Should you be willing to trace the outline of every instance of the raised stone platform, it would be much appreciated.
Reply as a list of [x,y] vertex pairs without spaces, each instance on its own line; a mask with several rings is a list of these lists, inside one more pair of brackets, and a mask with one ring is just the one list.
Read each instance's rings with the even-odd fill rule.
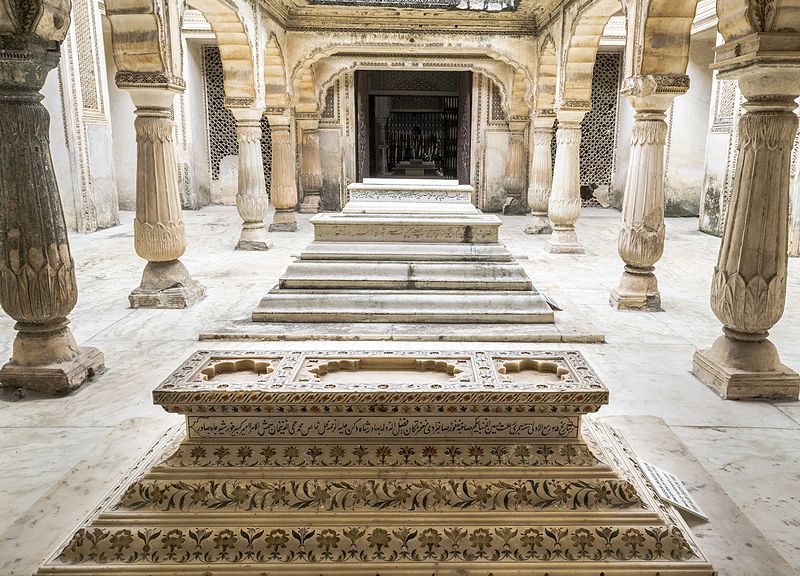
[[554,315],[545,298],[538,293],[522,267],[499,241],[500,218],[479,212],[472,203],[473,188],[444,181],[393,181],[379,180],[348,186],[350,198],[342,213],[316,215],[310,220],[314,228],[314,241],[306,247],[252,314],[254,322],[384,322],[433,323],[554,323]]
[[42,567],[38,574],[244,574],[457,576],[566,575],[711,576],[715,574],[680,515],[656,496],[632,451],[613,430],[582,418],[608,401],[608,393],[579,353],[566,351],[477,353],[421,352],[235,352],[197,352],[154,391],[154,400],[168,411],[186,415],[186,426],[167,433]]

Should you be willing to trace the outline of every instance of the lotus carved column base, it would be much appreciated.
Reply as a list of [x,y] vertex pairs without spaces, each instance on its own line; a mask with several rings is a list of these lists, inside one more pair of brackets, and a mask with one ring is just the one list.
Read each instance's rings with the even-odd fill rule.
[[13,345],[12,359],[0,369],[0,383],[7,388],[27,388],[35,392],[49,395],[66,393],[82,385],[86,380],[90,379],[104,371],[104,356],[98,349],[90,347],[78,347],[68,325],[67,319],[51,324],[27,324],[19,322],[14,326],[18,333]]
[[578,242],[576,232],[574,226],[553,226],[552,231],[552,235],[545,248],[548,253],[555,254],[581,254],[585,252],[584,247]]
[[257,222],[253,223],[247,223],[243,224],[239,240],[236,246],[236,250],[255,251],[264,251],[268,250],[272,247],[272,243],[267,237],[266,230],[263,222]]
[[710,349],[699,350],[694,353],[692,373],[725,400],[758,400],[763,399],[786,400],[797,400],[800,393],[800,375],[782,363],[777,350],[773,343],[767,339],[767,333],[759,334],[746,334],[738,333],[728,328],[724,328],[725,334],[716,340]]
[[656,278],[653,267],[643,268],[637,268],[630,266],[626,266],[618,287],[613,290],[610,297],[610,303],[612,307],[618,310],[649,311],[663,311],[661,307],[661,299]]
[[276,209],[272,222],[269,227],[269,232],[295,232],[297,229],[297,225],[294,210],[292,209]]
[[525,234],[538,235],[552,234],[552,227],[546,211],[541,213],[531,213],[531,220],[529,224],[525,229]]
[[178,309],[185,308],[203,299],[205,295],[205,289],[199,282],[195,281],[182,263],[178,259],[166,262],[148,262],[145,268],[140,286],[129,295],[129,301],[132,308],[155,308]]

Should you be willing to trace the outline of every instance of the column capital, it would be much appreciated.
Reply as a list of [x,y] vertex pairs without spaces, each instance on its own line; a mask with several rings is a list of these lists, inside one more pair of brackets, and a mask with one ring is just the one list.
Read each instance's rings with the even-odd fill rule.
[[757,63],[718,74],[723,79],[737,79],[741,93],[748,102],[745,106],[760,103],[759,108],[768,107],[771,101],[775,107],[783,109],[787,107],[793,110],[797,107],[793,100],[800,94],[800,57],[795,65],[781,66]]
[[304,131],[309,131],[318,130],[319,126],[319,117],[299,117],[299,116],[295,118],[296,125]]
[[580,125],[590,108],[574,109],[576,108],[556,108],[556,114],[560,128],[574,128],[579,129]]
[[173,86],[151,85],[131,85],[124,88],[129,94],[136,108],[136,115],[146,114],[148,110],[167,109],[173,105],[175,96],[183,91]]
[[[715,48],[715,61],[711,67],[719,71],[719,77],[723,79],[735,78],[745,70],[752,68],[764,68],[783,69],[783,73],[787,76],[797,74],[796,70],[800,65],[800,33],[794,32],[756,32],[737,38],[731,39]],[[794,73],[790,68],[795,68]]]
[[245,108],[229,107],[230,112],[232,113],[238,124],[247,124],[252,123],[259,124],[263,115],[264,109],[259,107],[249,107]]
[[507,123],[512,134],[519,134],[523,133],[530,123],[529,118],[524,121],[518,120],[512,120]]
[[166,72],[146,72],[124,71],[118,71],[115,76],[115,82],[119,88],[128,90],[136,88],[153,89],[171,90],[177,93],[185,90],[185,82],[182,77]]
[[538,114],[532,118],[531,123],[535,132],[552,132],[555,124],[556,116],[554,112],[550,110],[551,114]]
[[647,75],[626,77],[622,84],[621,94],[628,97],[632,106],[637,112],[653,110],[658,111],[666,111],[671,105],[675,97],[685,93],[689,88],[690,80],[688,75]]

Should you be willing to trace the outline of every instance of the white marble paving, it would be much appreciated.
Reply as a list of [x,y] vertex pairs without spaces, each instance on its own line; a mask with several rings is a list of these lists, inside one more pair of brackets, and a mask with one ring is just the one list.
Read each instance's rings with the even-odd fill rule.
[[[305,215],[298,215],[300,232],[271,234],[275,248],[265,252],[234,252],[241,222],[233,207],[215,207],[185,213],[189,246],[183,261],[207,290],[207,299],[188,310],[130,310],[126,296],[138,283],[144,263],[133,251],[131,213],[122,213],[123,225],[90,235],[71,237],[81,297],[70,319],[78,341],[98,347],[106,354],[107,373],[66,398],[0,402],[0,505],[5,513],[0,519],[0,558],[0,573],[28,574],[52,549],[51,542],[33,538],[22,548],[13,548],[9,534],[28,530],[35,537],[38,523],[48,517],[46,509],[26,509],[56,486],[58,479],[81,459],[103,458],[93,476],[94,488],[84,494],[88,500],[119,473],[130,457],[119,450],[92,452],[115,427],[133,417],[145,423],[113,433],[135,435],[145,428],[151,434],[179,420],[151,405],[151,390],[194,350],[202,348],[338,348],[371,350],[386,346],[384,342],[294,342],[240,343],[196,341],[199,332],[246,317],[312,235]],[[600,412],[607,417],[656,416],[675,429],[690,451],[793,567],[800,568],[800,526],[797,496],[800,484],[800,404],[724,402],[689,373],[694,348],[709,345],[722,331],[708,304],[709,287],[719,240],[696,232],[697,219],[669,219],[665,256],[657,266],[665,313],[616,312],[608,306],[608,296],[623,270],[616,248],[619,212],[585,209],[577,227],[586,255],[552,255],[544,252],[545,237],[525,236],[526,217],[505,217],[501,237],[540,289],[569,309],[589,318],[608,337],[606,345],[550,345],[582,350],[612,392],[612,403]],[[772,333],[786,363],[800,369],[800,349],[796,346],[800,329],[800,259],[790,263],[787,313]],[[9,357],[14,333],[12,320],[0,313],[0,358]],[[465,343],[393,342],[393,348],[464,350]],[[473,342],[477,349],[522,349],[536,345]],[[140,446],[142,439],[131,441],[131,449]]]

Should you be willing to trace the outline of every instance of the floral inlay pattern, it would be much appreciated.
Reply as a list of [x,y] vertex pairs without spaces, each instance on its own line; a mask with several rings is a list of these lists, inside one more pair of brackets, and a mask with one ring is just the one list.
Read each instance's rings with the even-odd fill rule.
[[122,499],[117,509],[177,511],[214,510],[269,511],[314,509],[330,511],[359,510],[447,511],[462,510],[496,511],[501,510],[604,510],[628,508],[641,504],[631,483],[611,479],[566,481],[554,480],[481,481],[477,480],[370,480],[284,481],[174,481],[146,480],[133,483]]

